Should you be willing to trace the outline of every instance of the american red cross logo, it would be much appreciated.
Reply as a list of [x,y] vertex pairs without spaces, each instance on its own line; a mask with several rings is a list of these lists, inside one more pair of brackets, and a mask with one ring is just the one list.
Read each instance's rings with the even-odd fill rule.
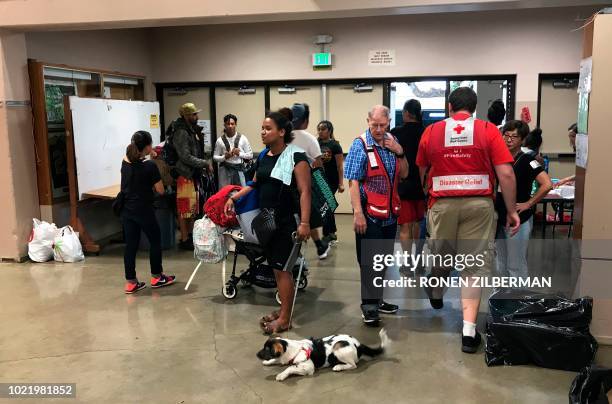
[[458,135],[461,134],[462,131],[465,130],[465,126],[464,128],[461,124],[459,124],[454,128],[453,129]]

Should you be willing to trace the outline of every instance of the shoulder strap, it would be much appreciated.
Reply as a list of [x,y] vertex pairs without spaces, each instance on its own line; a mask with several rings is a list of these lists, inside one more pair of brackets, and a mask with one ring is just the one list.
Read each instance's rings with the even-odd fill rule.
[[227,151],[229,152],[231,147],[228,140],[226,135],[224,133],[221,138],[226,148],[226,152]]
[[129,163],[130,170],[131,172],[129,178],[128,176],[128,181],[126,184],[125,194],[127,194],[129,191],[130,186],[133,181],[133,179],[135,172],[135,168],[134,163]]
[[238,148],[239,143],[241,135],[240,133],[236,133],[234,141],[234,148]]
[[374,149],[372,145],[369,145],[368,147],[366,133],[362,133],[364,134],[360,135],[360,138],[367,152],[373,151]]
[[373,145],[369,145],[367,144],[367,140],[366,133],[364,133],[359,137],[363,144],[366,152],[367,158],[367,167],[374,169],[378,168],[377,156],[378,154]]
[[517,163],[521,160],[522,157],[526,155],[526,153],[523,153],[521,150],[517,156],[517,157],[514,162],[513,165],[513,167],[516,167]]
[[261,161],[266,154],[269,150],[270,149],[266,148],[265,149],[261,151],[257,159],[259,161]]
[[165,132],[165,139],[164,139],[167,143],[171,143],[171,139],[173,134],[174,134],[175,128],[175,122],[177,121],[172,121],[168,127]]

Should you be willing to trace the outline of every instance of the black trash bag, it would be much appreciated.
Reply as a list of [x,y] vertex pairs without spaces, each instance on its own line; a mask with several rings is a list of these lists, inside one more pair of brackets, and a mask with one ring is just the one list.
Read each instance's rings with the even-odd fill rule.
[[556,295],[536,293],[523,290],[504,290],[494,293],[489,300],[490,313],[486,325],[487,342],[485,350],[485,359],[488,366],[503,365],[519,365],[532,364],[548,368],[573,371],[579,371],[592,363],[598,347],[597,343],[588,330],[592,315],[592,298],[584,298],[570,300]]
[[592,317],[592,298],[586,297],[575,300],[570,300],[558,295],[547,294],[517,289],[506,289],[495,292],[489,299],[489,311],[495,321],[502,321],[510,316],[514,319],[528,319],[540,323],[558,327],[569,327],[573,329],[588,331]]
[[583,369],[576,377],[572,383],[569,394],[569,404],[610,404],[609,397],[612,397],[612,369],[610,369],[594,366]]

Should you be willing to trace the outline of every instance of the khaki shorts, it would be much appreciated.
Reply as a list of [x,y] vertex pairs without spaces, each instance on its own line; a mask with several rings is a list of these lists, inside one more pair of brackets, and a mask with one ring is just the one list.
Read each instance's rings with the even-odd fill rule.
[[[444,256],[448,254],[454,256],[455,262],[454,268],[458,270],[463,267],[460,272],[462,276],[484,276],[490,274],[492,267],[494,255],[494,242],[497,218],[492,199],[487,197],[458,197],[456,198],[442,198],[437,200],[427,213],[427,229],[430,237],[428,243],[430,250],[432,254],[439,254]],[[468,255],[474,256],[476,260],[464,261]],[[445,263],[442,268],[454,269]],[[436,263],[433,268],[440,268]],[[464,260],[462,265],[459,260]]]

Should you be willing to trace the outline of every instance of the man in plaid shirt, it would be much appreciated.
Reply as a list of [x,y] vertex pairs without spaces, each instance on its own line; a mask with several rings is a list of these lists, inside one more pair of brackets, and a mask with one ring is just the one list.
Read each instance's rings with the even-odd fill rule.
[[[396,176],[399,175],[401,179],[408,177],[408,165],[402,148],[393,135],[387,132],[390,120],[390,111],[386,106],[376,105],[368,114],[368,128],[364,134],[353,141],[344,164],[344,176],[349,182],[349,190],[354,218],[354,228],[356,235],[356,249],[361,275],[362,318],[365,324],[375,326],[380,322],[379,313],[393,314],[397,312],[398,306],[383,301],[383,289],[381,285],[377,286],[384,277],[384,271],[374,270],[374,255],[383,254],[393,254],[397,225],[397,213],[390,209],[387,218],[373,218],[367,211],[367,194],[364,185],[378,193],[382,190],[387,196],[391,207],[392,196],[397,195]],[[368,164],[371,164],[376,155],[382,160],[388,181],[382,177],[368,178],[367,173]],[[373,147],[376,151],[367,153],[364,140],[368,148]]]

